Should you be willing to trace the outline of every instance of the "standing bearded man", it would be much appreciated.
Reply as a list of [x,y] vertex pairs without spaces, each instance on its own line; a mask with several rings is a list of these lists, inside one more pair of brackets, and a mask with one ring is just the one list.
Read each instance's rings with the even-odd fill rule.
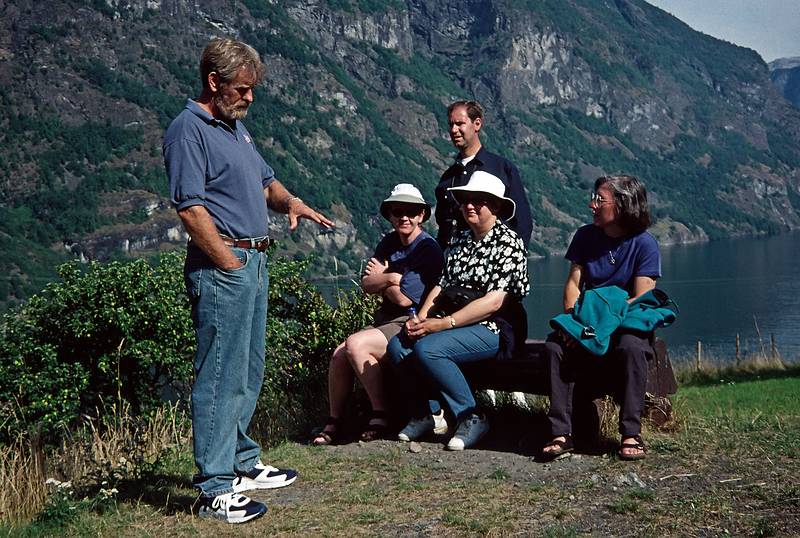
[[293,483],[298,473],[263,464],[260,459],[261,447],[246,434],[263,382],[268,292],[267,249],[270,245],[267,208],[288,214],[291,229],[295,229],[299,218],[306,218],[328,228],[334,224],[290,193],[275,177],[273,169],[263,160],[242,121],[253,101],[253,89],[264,77],[266,69],[253,47],[230,39],[213,39],[203,51],[200,66],[203,89],[199,99],[188,100],[185,108],[170,125],[164,137],[163,150],[172,202],[190,238],[184,270],[197,340],[191,403],[194,459],[198,470],[192,482],[200,492],[199,516],[219,519],[229,523],[243,523],[264,515],[267,506],[239,493],[246,490],[282,487]]

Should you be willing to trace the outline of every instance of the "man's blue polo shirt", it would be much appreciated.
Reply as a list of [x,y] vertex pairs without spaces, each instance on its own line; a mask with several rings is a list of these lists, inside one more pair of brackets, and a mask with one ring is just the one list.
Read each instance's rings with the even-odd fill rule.
[[163,148],[166,169],[169,180],[171,204],[178,210],[194,205],[203,205],[209,212],[219,232],[233,238],[262,237],[268,235],[268,216],[264,190],[275,178],[274,171],[259,154],[249,133],[240,121],[236,121],[234,130],[225,122],[215,119],[190,98],[185,108],[169,126],[164,137]]

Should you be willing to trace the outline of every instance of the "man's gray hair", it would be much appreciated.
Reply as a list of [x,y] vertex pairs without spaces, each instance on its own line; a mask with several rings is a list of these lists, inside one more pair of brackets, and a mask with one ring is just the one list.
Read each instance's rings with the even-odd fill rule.
[[218,74],[222,83],[227,83],[233,80],[244,66],[255,75],[257,85],[263,78],[267,69],[262,62],[257,51],[252,47],[242,42],[230,39],[215,38],[205,48],[202,54],[200,64],[200,71],[203,87],[207,89],[209,73],[214,72]]

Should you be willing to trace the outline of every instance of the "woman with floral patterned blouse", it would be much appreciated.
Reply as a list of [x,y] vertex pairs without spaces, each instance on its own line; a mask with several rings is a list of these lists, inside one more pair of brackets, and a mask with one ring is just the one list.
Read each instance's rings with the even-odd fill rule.
[[[455,434],[445,447],[450,450],[462,450],[476,444],[489,430],[488,420],[476,413],[476,405],[471,389],[459,367],[461,363],[484,360],[495,357],[500,349],[501,331],[496,316],[514,306],[521,310],[521,301],[529,290],[526,249],[521,238],[502,222],[514,216],[515,205],[512,199],[503,196],[505,187],[498,177],[483,171],[475,171],[466,185],[448,189],[460,206],[461,212],[470,228],[454,236],[449,246],[444,272],[438,286],[434,287],[421,307],[418,316],[407,321],[404,332],[390,340],[387,352],[397,372],[399,387],[411,408],[412,421],[397,435],[400,440],[411,441],[431,432],[442,434],[448,430],[439,398],[446,403],[458,423]],[[475,297],[465,304],[443,312],[444,298],[452,295],[453,290],[460,290],[462,296]],[[426,397],[432,398],[425,406]]]

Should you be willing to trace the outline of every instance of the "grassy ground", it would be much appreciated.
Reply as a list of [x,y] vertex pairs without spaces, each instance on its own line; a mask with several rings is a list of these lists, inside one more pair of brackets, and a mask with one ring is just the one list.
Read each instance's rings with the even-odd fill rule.
[[699,379],[697,385],[682,387],[674,399],[677,419],[669,431],[644,431],[651,453],[643,462],[622,462],[613,457],[614,439],[609,439],[597,450],[545,464],[530,460],[546,439],[547,427],[542,411],[522,412],[504,409],[492,414],[493,432],[477,449],[459,453],[446,452],[436,440],[420,444],[420,452],[411,452],[408,445],[387,441],[320,448],[287,442],[265,453],[266,462],[297,468],[301,476],[293,486],[276,491],[251,493],[270,506],[266,517],[244,526],[229,526],[192,517],[194,495],[188,484],[193,469],[188,447],[150,466],[133,479],[118,480],[113,498],[95,497],[77,506],[74,500],[52,503],[46,518],[30,526],[1,529],[6,534],[16,536],[188,536],[212,534],[216,536],[306,535],[339,536],[427,535],[648,536],[797,536],[800,530],[800,378],[797,372],[762,373],[761,378]]

